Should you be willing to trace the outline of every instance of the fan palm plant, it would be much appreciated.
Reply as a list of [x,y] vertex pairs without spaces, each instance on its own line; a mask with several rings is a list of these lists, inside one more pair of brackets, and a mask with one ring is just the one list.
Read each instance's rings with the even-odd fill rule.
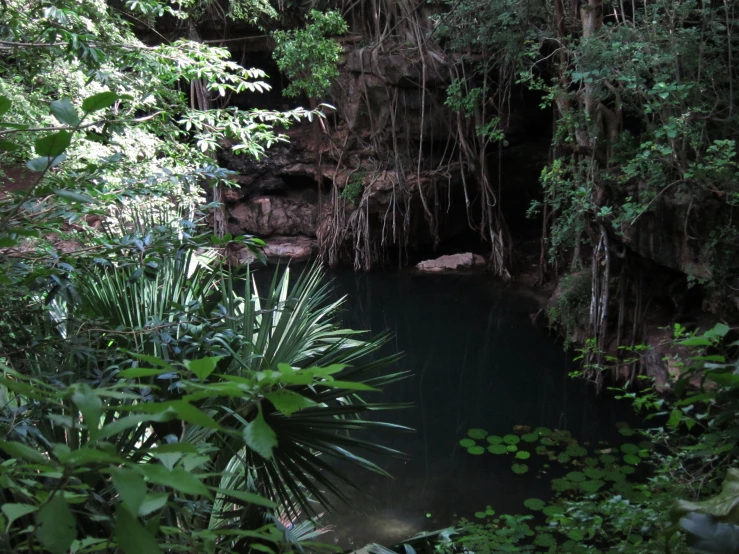
[[[239,414],[245,425],[259,417],[274,434],[275,446],[268,457],[253,447],[238,453],[244,471],[239,473],[240,487],[252,482],[260,493],[279,500],[289,515],[315,512],[313,502],[330,507],[326,491],[345,500],[339,481],[354,486],[333,461],[348,462],[374,472],[385,473],[376,464],[357,454],[357,450],[394,455],[400,453],[360,437],[366,431],[408,429],[371,419],[372,412],[402,407],[396,404],[370,403],[360,400],[357,391],[372,392],[406,376],[405,372],[386,373],[382,370],[398,359],[398,355],[376,356],[387,340],[387,335],[364,341],[359,331],[342,329],[335,319],[345,299],[330,301],[331,286],[325,283],[320,269],[313,267],[304,272],[291,287],[289,268],[275,276],[262,297],[250,271],[246,275],[248,286],[243,297],[234,293],[232,279],[226,275],[221,282],[221,305],[229,316],[226,320],[227,328],[213,339],[226,353],[218,364],[227,379],[238,380],[254,374],[279,373],[281,385],[259,398],[231,398],[229,404],[208,405],[219,414]],[[317,385],[313,379],[317,373],[332,377],[330,385]],[[228,437],[222,437],[224,452],[232,452]],[[213,431],[203,429],[192,431],[208,435]],[[234,475],[224,466],[215,469]],[[230,458],[223,464],[233,464]]]
[[[75,310],[89,320],[100,320],[105,341],[126,350],[174,363],[211,355],[219,358],[214,376],[232,383],[272,373],[281,375],[259,395],[204,397],[199,406],[211,417],[247,428],[256,420],[263,422],[273,448],[266,449],[254,444],[245,449],[242,439],[203,426],[189,425],[181,439],[194,444],[210,442],[220,448],[210,469],[222,475],[220,488],[250,490],[279,501],[288,515],[315,514],[317,504],[330,506],[328,493],[346,499],[340,482],[353,486],[335,462],[347,462],[380,473],[384,471],[357,451],[396,455],[400,454],[360,436],[367,431],[405,429],[374,420],[371,414],[400,406],[362,401],[356,393],[370,393],[405,376],[405,372],[382,372],[398,355],[379,356],[379,349],[387,342],[387,335],[368,340],[360,332],[339,327],[336,317],[345,300],[331,301],[331,288],[319,267],[311,267],[292,283],[290,270],[278,271],[265,291],[259,291],[251,271],[246,270],[246,292],[236,295],[237,276],[216,268],[209,258],[186,248],[171,248],[159,253],[155,267],[147,266],[146,256],[127,264],[101,264],[78,275],[76,288],[80,301]],[[222,498],[217,498],[210,518],[213,526],[243,525],[245,520],[263,516],[247,505],[238,513]],[[164,375],[140,377],[141,386],[161,384]],[[179,393],[175,382],[157,396],[175,398]],[[160,441],[178,425],[172,421],[158,431]],[[320,385],[321,379],[331,379],[331,384]]]

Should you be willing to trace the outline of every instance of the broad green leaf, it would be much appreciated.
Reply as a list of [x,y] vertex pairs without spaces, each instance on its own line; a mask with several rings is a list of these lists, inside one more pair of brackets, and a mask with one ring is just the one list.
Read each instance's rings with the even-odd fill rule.
[[153,421],[159,422],[172,420],[176,417],[176,413],[171,410],[156,414],[139,414],[123,417],[103,427],[98,435],[97,440],[103,440],[112,437],[131,428],[136,427],[141,424]]
[[239,490],[219,488],[211,488],[218,493],[240,501],[244,503],[254,504],[260,506],[268,508],[275,508],[277,504],[261,496],[251,493]]
[[266,395],[266,398],[281,412],[285,415],[289,416],[302,409],[314,406],[315,402],[293,391],[285,389],[280,389]]
[[51,111],[52,113],[60,123],[68,125],[75,128],[80,122],[76,109],[68,98],[62,98],[62,99],[51,102]]
[[21,124],[8,122],[4,121],[0,121],[0,128],[7,128],[19,130],[25,130],[31,127],[27,124]]
[[220,425],[212,418],[204,412],[195,406],[184,401],[171,402],[171,407],[175,410],[179,418],[188,423],[202,427],[213,429],[221,429]]
[[103,410],[103,405],[101,400],[87,384],[79,384],[75,386],[75,390],[72,396],[72,400],[79,410],[83,417],[84,422],[87,426],[91,439],[96,440],[100,425],[100,421]]
[[37,172],[42,172],[48,169],[55,167],[67,159],[65,154],[62,154],[53,158],[45,157],[38,157],[30,160],[27,164],[28,169]]
[[162,369],[148,368],[131,368],[119,371],[116,375],[122,378],[137,378],[155,376],[167,373],[167,371]]
[[223,359],[223,356],[216,356],[214,357],[207,357],[195,360],[188,360],[184,362],[186,367],[196,375],[200,381],[204,381],[212,374],[220,360]]
[[82,109],[85,113],[89,113],[110,107],[121,97],[114,92],[106,91],[92,96],[85,99],[82,104]]
[[53,193],[63,199],[75,202],[86,203],[91,203],[94,199],[90,196],[86,194],[71,191],[62,189],[53,189]]
[[138,514],[140,508],[146,496],[147,491],[147,487],[142,476],[138,473],[132,470],[124,468],[111,468],[110,470],[112,481],[124,505],[133,514]]
[[7,518],[7,522],[6,533],[9,530],[13,522],[18,519],[35,511],[37,507],[29,504],[13,503],[6,503],[0,508]]
[[728,387],[739,387],[739,375],[734,373],[724,373],[711,372],[707,376],[710,380],[720,385]]
[[36,536],[42,546],[52,554],[66,554],[76,537],[76,527],[74,518],[62,493],[58,492],[39,510],[36,519]]
[[730,331],[730,327],[723,323],[717,323],[712,329],[705,333],[706,336],[710,336],[725,337],[728,333]]
[[156,539],[139,521],[124,508],[118,507],[115,520],[115,535],[120,549],[126,554],[160,554],[162,552]]
[[274,430],[268,425],[264,419],[260,408],[256,418],[245,427],[243,433],[244,439],[248,447],[260,454],[264,458],[269,460],[272,456],[272,450],[278,443]]
[[12,105],[12,104],[11,100],[7,97],[2,95],[0,95],[0,116],[1,116],[8,112]]
[[38,139],[34,142],[36,152],[38,156],[45,156],[51,158],[58,156],[64,152],[71,143],[71,135],[66,129]]
[[334,364],[324,367],[311,367],[306,370],[301,370],[309,372],[316,376],[321,377],[327,377],[333,375],[342,371],[348,367],[346,364]]
[[137,514],[141,517],[145,517],[156,511],[157,511],[164,507],[167,503],[170,495],[166,493],[154,493],[150,494],[147,494],[140,506]]
[[2,150],[8,152],[13,152],[18,150],[22,147],[8,140],[2,139],[0,139],[0,150]]
[[172,365],[157,357],[143,354],[141,354],[124,349],[121,349],[121,351],[132,356],[133,357],[140,360],[145,361],[155,366],[161,367],[167,369],[171,371],[175,371],[175,369]]
[[327,381],[321,381],[320,385],[329,387],[333,388],[350,390],[367,391],[375,391],[379,390],[363,383],[355,382],[340,381],[336,380],[329,380]]
[[711,346],[712,342],[710,340],[700,337],[690,337],[690,338],[679,341],[677,344],[684,346]]
[[81,465],[92,463],[101,463],[120,464],[124,462],[123,458],[93,448],[83,447],[79,449],[71,452],[63,462],[72,466]]
[[184,494],[210,497],[210,493],[205,485],[193,474],[188,472],[181,468],[170,470],[161,465],[151,463],[140,466],[146,477],[153,483],[171,488]]
[[683,414],[682,411],[678,409],[671,410],[670,416],[666,424],[669,427],[673,429],[677,427],[682,419]]
[[36,450],[22,443],[18,442],[0,441],[0,448],[10,455],[11,457],[35,463],[47,463],[48,459],[42,454]]

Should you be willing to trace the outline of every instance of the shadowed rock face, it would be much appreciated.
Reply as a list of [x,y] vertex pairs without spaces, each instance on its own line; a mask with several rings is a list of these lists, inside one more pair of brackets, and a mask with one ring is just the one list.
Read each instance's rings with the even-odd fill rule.
[[228,232],[234,235],[250,234],[265,237],[277,235],[295,236],[300,235],[308,237],[315,236],[317,209],[315,205],[303,201],[280,197],[270,196],[260,196],[238,204],[229,210],[228,217]]

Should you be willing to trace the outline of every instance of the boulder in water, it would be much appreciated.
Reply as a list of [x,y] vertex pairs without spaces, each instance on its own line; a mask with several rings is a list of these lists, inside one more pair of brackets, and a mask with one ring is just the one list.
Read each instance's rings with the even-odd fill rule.
[[[313,256],[317,248],[317,241],[311,238],[302,236],[290,237],[277,236],[264,239],[266,244],[263,250],[264,255],[269,263],[274,263],[290,261],[293,262],[304,262],[310,260]],[[243,246],[229,253],[229,263],[232,265],[239,265],[250,264],[256,260],[256,257],[247,247]]]
[[462,253],[460,254],[447,255],[431,260],[425,260],[416,265],[416,269],[420,271],[434,273],[438,272],[457,271],[463,271],[475,269],[483,269],[486,265],[485,259],[481,255],[470,253]]

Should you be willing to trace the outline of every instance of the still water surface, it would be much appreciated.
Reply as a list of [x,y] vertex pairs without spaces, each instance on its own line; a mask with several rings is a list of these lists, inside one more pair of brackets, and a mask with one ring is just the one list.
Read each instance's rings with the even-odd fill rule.
[[569,430],[578,440],[594,442],[614,437],[614,424],[628,410],[607,396],[597,397],[584,382],[569,378],[570,357],[552,336],[531,324],[530,315],[541,307],[533,295],[507,287],[483,275],[422,275],[410,273],[375,273],[360,275],[349,272],[332,272],[338,295],[348,295],[343,316],[344,326],[379,333],[388,329],[394,336],[386,351],[406,353],[394,370],[410,370],[414,376],[372,397],[373,401],[414,403],[415,408],[382,413],[383,420],[414,428],[414,434],[389,434],[373,438],[407,453],[407,460],[377,459],[378,464],[391,473],[394,479],[353,471],[350,476],[368,496],[352,493],[353,507],[341,506],[323,520],[335,529],[326,538],[346,548],[359,547],[371,541],[391,545],[422,531],[451,526],[456,516],[468,516],[490,504],[499,513],[521,513],[524,498],[547,496],[547,483],[532,476],[515,476],[505,456],[470,456],[458,443],[469,428],[482,428],[497,435],[509,434],[515,425],[542,426]]

